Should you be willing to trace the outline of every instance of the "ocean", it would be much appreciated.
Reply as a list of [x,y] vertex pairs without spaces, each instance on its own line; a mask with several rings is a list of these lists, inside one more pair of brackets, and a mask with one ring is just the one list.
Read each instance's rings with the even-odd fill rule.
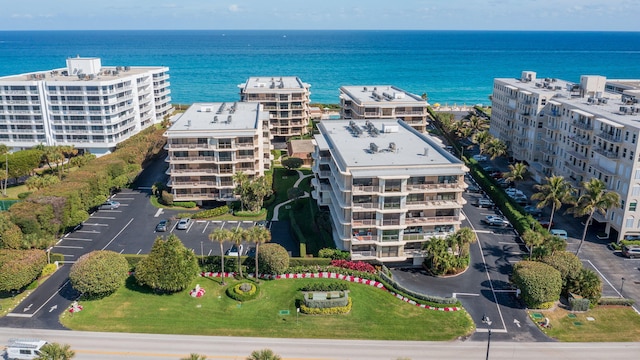
[[580,75],[602,75],[608,78],[627,78],[640,79],[640,32],[551,32],[475,31],[256,31],[189,30],[181,31],[0,31],[0,76],[65,67],[65,59],[79,55],[85,57],[100,57],[104,66],[169,66],[173,103],[188,103],[204,101],[235,101],[239,98],[237,85],[245,82],[248,77],[298,76],[302,81],[311,84],[311,102],[316,103],[339,103],[339,87],[343,85],[394,85],[415,94],[427,93],[430,102],[453,105],[488,104],[494,77],[519,77],[522,70],[536,71],[539,77],[552,77],[578,82]]

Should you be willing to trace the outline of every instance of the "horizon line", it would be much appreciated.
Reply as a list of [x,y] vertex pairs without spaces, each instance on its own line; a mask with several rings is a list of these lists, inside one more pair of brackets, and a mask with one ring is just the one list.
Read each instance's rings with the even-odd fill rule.
[[587,30],[563,29],[536,29],[532,30],[524,29],[0,29],[1,32],[12,32],[47,31],[61,32],[66,31],[153,31],[355,31],[378,32],[392,31],[421,32],[427,31],[432,32],[568,32],[577,33],[615,32],[636,33],[640,32],[640,30],[595,30],[591,29]]

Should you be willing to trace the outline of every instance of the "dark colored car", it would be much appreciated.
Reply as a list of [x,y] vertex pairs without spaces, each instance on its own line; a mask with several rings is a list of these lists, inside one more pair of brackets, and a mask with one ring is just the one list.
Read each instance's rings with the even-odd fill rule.
[[170,226],[170,220],[164,219],[166,220],[161,220],[156,226],[155,231],[158,232],[165,232],[169,230]]
[[255,258],[256,252],[256,248],[254,247],[250,247],[247,252],[246,256],[249,257]]
[[531,215],[535,217],[538,217],[542,216],[542,210],[533,205],[528,205],[523,208],[526,213]]

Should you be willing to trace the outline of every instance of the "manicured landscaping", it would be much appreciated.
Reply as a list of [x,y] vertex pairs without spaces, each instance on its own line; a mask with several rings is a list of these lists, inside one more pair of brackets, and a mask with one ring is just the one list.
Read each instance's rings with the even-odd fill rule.
[[34,191],[27,188],[26,185],[19,185],[15,186],[7,187],[7,194],[6,192],[7,197],[4,197],[0,195],[0,200],[17,200],[20,193],[28,192],[30,191]]
[[[300,315],[296,322],[296,303],[302,299],[301,286],[314,282],[331,281],[320,279],[295,279],[261,281],[259,297],[241,304],[225,295],[226,287],[238,284],[236,280],[226,279],[228,286],[220,286],[219,279],[203,278],[199,277],[192,285],[198,284],[207,291],[202,298],[190,297],[187,290],[171,295],[157,295],[137,286],[132,278],[116,293],[105,299],[81,301],[84,310],[72,316],[66,311],[61,320],[62,324],[74,330],[147,333],[181,334],[307,338],[411,340],[451,340],[471,333],[474,325],[465,311],[446,312],[423,309],[397,299],[387,292],[368,285],[356,284],[349,285],[353,306],[349,314],[320,316]],[[289,315],[280,315],[282,310],[288,310]]]
[[[556,309],[553,311],[529,311],[529,315],[538,314],[542,315],[542,319],[537,319],[536,322],[542,322],[546,316],[550,320],[551,328],[546,329],[542,329],[547,335],[560,341],[567,342],[635,342],[640,341],[640,318],[630,306],[599,306],[586,312],[572,313],[563,309]],[[589,321],[587,317],[593,318],[593,321]]]

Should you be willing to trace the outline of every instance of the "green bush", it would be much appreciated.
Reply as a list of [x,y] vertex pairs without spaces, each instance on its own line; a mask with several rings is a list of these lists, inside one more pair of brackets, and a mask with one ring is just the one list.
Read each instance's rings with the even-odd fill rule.
[[351,297],[347,297],[347,305],[342,307],[318,308],[310,308],[303,304],[300,305],[300,311],[305,314],[310,315],[328,315],[345,314],[350,312],[352,307],[352,301]]
[[39,284],[37,280],[35,280],[33,281],[25,287],[25,290],[33,290],[37,288]]
[[567,292],[575,293],[585,298],[588,298],[592,304],[597,304],[602,294],[602,282],[599,276],[592,270],[582,268],[577,275],[568,280],[567,288]]
[[225,205],[223,206],[222,206],[197,212],[191,215],[190,216],[194,219],[205,219],[212,218],[223,215],[229,213],[229,207]]
[[268,211],[264,208],[263,208],[258,211],[254,212],[250,211],[235,211],[234,214],[235,216],[242,217],[258,217],[263,215]]
[[569,279],[575,278],[579,273],[583,266],[581,260],[574,254],[570,252],[564,251],[560,251],[545,257],[541,259],[542,262],[553,267],[555,269],[559,271],[562,278],[563,285],[563,289],[567,290],[566,289]]
[[0,291],[6,291],[19,290],[27,286],[41,275],[42,271],[47,263],[47,257],[45,251],[36,249],[28,250],[1,249],[0,252]]
[[137,265],[141,260],[147,256],[146,254],[142,255],[132,254],[123,254],[129,265],[129,271],[135,271],[135,269]]
[[194,208],[197,206],[196,202],[190,201],[185,201],[181,202],[173,202],[173,204],[172,205],[176,207],[189,208]]
[[635,300],[627,298],[611,297],[603,297],[599,299],[598,305],[607,306],[605,305],[622,306],[632,306],[635,302]]
[[113,293],[123,286],[128,276],[129,264],[124,256],[115,252],[102,250],[100,251],[93,251],[82,256],[75,262],[71,268],[69,276],[72,286],[81,293],[91,298],[99,298],[107,296]]
[[149,287],[155,291],[161,293],[168,293],[177,292],[186,289],[197,275],[199,270],[196,257],[192,250],[185,248],[181,241],[175,234],[171,234],[165,241],[161,236],[156,239],[149,254],[138,263],[136,267],[135,276],[139,284]]
[[278,244],[274,243],[268,243],[261,246],[258,253],[259,269],[260,273],[265,274],[282,274],[289,266],[289,255],[285,248]]
[[[321,267],[330,265],[332,259],[326,258],[310,258],[294,257],[289,259],[289,264],[290,268],[306,267],[313,266],[321,266]],[[317,270],[310,272],[316,272]],[[309,271],[304,271],[307,272]]]
[[585,298],[575,298],[571,297],[569,300],[572,312],[573,311],[585,311],[589,310],[590,306],[590,302],[589,299]]
[[343,307],[347,305],[349,297],[345,292],[338,292],[337,295],[339,296],[332,296],[332,294],[328,292],[321,292],[322,298],[316,298],[316,293],[310,292],[304,294],[303,301],[305,306],[311,308],[324,308]]
[[[206,256],[202,258],[199,258],[198,263],[202,272],[221,272],[221,261],[220,256]],[[225,256],[225,260],[224,267],[225,272],[237,272],[237,257]],[[254,260],[250,260],[251,264]]]
[[513,282],[521,291],[522,297],[529,308],[539,308],[543,303],[552,302],[559,300],[562,288],[562,278],[560,272],[551,266],[541,262],[531,261],[520,261],[514,265],[513,276]]
[[47,264],[43,269],[40,276],[43,277],[44,277],[48,276],[52,274],[57,270],[57,266],[56,265],[52,263],[53,264]]
[[324,248],[320,250],[319,249],[318,255],[319,257],[324,258],[329,258],[335,260],[349,260],[350,256],[350,252],[332,248]]
[[27,198],[28,196],[32,194],[32,192],[22,192],[17,195],[18,199],[23,200]]
[[162,191],[160,200],[162,204],[169,206],[173,206],[174,201],[173,200],[173,195],[170,193],[166,191]]
[[66,259],[64,259],[64,255],[59,253],[50,253],[49,258],[51,262],[51,263],[58,262],[62,262]]
[[326,282],[318,282],[310,283],[302,285],[299,289],[301,291],[345,291],[349,289],[349,283],[342,281],[330,281]]
[[[226,294],[231,298],[237,301],[243,302],[251,300],[256,298],[259,294],[258,288],[255,284],[248,282],[245,282],[231,286],[226,289]],[[247,291],[243,291],[242,287],[247,287],[248,289]]]

